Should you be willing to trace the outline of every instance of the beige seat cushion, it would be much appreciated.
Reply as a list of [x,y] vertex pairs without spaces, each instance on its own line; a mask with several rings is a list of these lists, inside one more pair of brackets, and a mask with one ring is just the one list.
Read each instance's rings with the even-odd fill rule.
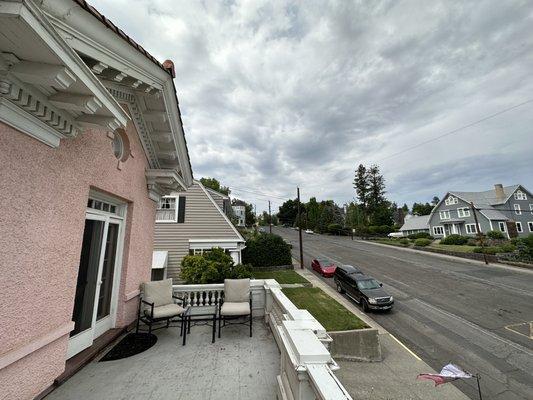
[[169,304],[173,303],[172,293],[173,295],[172,286],[172,279],[165,279],[167,280],[155,281],[147,282],[143,283],[143,299],[148,302],[153,303],[155,307],[163,306]]
[[220,313],[224,316],[231,316],[250,315],[250,306],[248,302],[223,302]]
[[[153,316],[155,319],[160,318],[166,318],[180,315],[184,312],[184,308],[177,304],[168,304],[158,307],[154,307],[154,314]],[[145,309],[145,315],[150,316],[150,309]]]
[[245,302],[249,302],[250,292],[250,279],[226,279],[224,282],[224,301],[232,303]]

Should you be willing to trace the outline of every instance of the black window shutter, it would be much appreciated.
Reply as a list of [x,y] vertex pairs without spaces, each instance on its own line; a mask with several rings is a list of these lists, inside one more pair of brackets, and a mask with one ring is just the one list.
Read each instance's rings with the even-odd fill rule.
[[184,223],[185,217],[185,211],[186,201],[186,197],[179,196],[178,213],[177,223]]

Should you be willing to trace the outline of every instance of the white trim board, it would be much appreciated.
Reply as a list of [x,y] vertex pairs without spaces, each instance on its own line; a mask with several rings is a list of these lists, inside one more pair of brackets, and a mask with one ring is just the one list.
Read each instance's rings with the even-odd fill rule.
[[63,136],[59,134],[56,130],[29,113],[15,105],[8,100],[0,97],[0,121],[14,128],[22,133],[26,134],[39,141],[53,148],[57,148],[60,144],[60,140]]

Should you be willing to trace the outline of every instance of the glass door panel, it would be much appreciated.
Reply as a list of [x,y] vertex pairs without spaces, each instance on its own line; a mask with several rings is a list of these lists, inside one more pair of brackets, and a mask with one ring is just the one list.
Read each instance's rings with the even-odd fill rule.
[[117,248],[119,233],[119,224],[115,223],[109,223],[102,269],[98,302],[97,317],[97,321],[109,315],[113,290],[113,286]]
[[94,311],[94,303],[96,295],[99,265],[102,245],[102,241],[104,234],[105,222],[100,220],[86,219],[85,224],[76,289],[75,299],[72,319],[75,324],[74,330],[70,332],[70,336],[74,336],[92,327]]

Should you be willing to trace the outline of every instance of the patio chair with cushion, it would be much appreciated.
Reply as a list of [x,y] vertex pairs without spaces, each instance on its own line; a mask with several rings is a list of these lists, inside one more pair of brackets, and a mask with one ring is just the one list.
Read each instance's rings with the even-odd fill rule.
[[[185,345],[186,339],[186,324],[189,313],[189,307],[184,305],[183,299],[173,295],[172,279],[164,279],[166,280],[146,282],[141,285],[141,294],[139,304],[136,331],[138,334],[140,321],[148,325],[148,331],[150,334],[154,330],[162,328],[168,328],[171,322],[178,322],[174,319],[179,317],[180,327],[180,336],[183,336],[183,345]],[[159,326],[154,328],[153,325],[166,321],[166,325]]]
[[[250,279],[226,279],[224,282],[224,289],[223,296],[219,304],[219,324],[218,337],[221,338],[221,328],[227,325],[237,324],[249,325],[250,331],[250,337],[252,337],[252,297],[250,289]],[[243,322],[227,322],[229,321],[243,317],[249,317]]]

